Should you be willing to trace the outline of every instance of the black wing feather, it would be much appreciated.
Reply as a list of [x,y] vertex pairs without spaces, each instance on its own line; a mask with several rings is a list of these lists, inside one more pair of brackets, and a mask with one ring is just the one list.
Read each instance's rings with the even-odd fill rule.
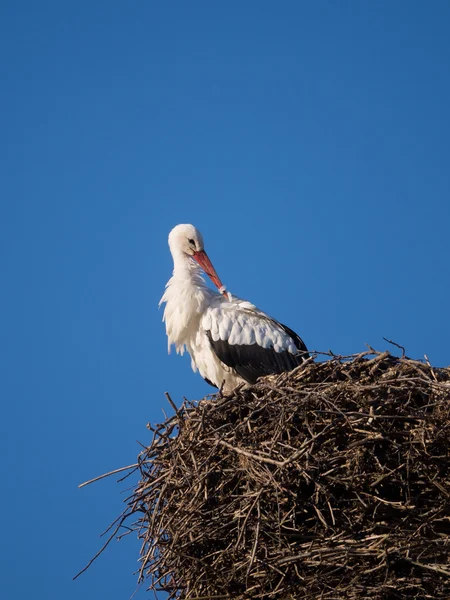
[[305,344],[301,338],[295,332],[285,325],[280,323],[276,321],[276,322],[292,339],[298,350],[304,352],[303,359],[305,360],[309,357],[308,350]]
[[249,383],[255,383],[259,377],[272,374],[277,374],[292,370],[309,357],[306,345],[297,334],[287,327],[275,321],[292,339],[299,351],[299,354],[294,355],[288,351],[277,352],[272,348],[263,348],[256,343],[244,345],[231,345],[225,340],[220,340],[214,341],[210,331],[206,331],[209,340],[212,348],[216,355],[223,363],[232,368],[245,380]]

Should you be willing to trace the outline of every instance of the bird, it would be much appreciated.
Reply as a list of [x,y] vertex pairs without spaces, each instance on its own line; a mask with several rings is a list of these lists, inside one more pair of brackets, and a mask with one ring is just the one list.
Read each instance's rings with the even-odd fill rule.
[[[163,316],[168,340],[168,352],[174,346],[177,353],[182,355],[187,350],[191,358],[191,365],[194,372],[198,371],[207,383],[227,393],[233,391],[239,384],[254,384],[259,377],[292,370],[309,357],[308,350],[302,339],[292,330],[257,308],[250,302],[232,295],[222,283],[204,248],[203,238],[199,230],[191,224],[179,224],[170,231],[168,241],[174,264],[172,276],[167,283],[159,305],[165,304]],[[208,276],[217,289],[213,290],[206,284],[202,271]]]

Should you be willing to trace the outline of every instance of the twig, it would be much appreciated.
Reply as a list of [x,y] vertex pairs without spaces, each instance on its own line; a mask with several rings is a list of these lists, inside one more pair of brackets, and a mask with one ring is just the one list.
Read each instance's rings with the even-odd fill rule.
[[280,467],[284,467],[285,461],[281,462],[281,461],[274,460],[263,456],[252,453],[241,448],[236,447],[229,443],[224,440],[218,440],[218,443],[232,450],[237,453],[261,462],[274,465]]
[[92,483],[115,474],[128,470],[134,469],[140,466],[137,462],[135,464],[124,467],[122,467],[96,477],[81,484],[79,484],[78,488],[81,488],[86,486]]
[[393,341],[388,339],[385,337],[383,337],[384,340],[388,343],[389,343],[402,350],[402,358],[404,358],[406,354],[406,351],[404,347]]
[[99,551],[95,555],[87,564],[86,566],[73,577],[73,580],[77,579],[80,575],[86,571],[92,564],[103,552],[115,536],[119,530],[122,524],[128,515],[125,515],[121,521],[118,524],[110,536]]
[[179,411],[177,407],[171,398],[168,392],[165,392],[165,396],[167,400],[168,400],[175,412],[178,417],[180,416],[179,413]]

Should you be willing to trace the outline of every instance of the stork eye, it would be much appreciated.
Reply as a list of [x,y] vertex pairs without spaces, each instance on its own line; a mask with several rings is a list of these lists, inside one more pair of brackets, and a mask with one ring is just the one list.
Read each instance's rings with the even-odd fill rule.
[[188,239],[189,243],[195,247],[195,241],[192,239]]

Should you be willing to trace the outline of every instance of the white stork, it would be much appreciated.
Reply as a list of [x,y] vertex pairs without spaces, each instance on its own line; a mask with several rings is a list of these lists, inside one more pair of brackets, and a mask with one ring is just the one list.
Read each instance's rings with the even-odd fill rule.
[[[222,284],[205,251],[202,235],[192,224],[179,224],[170,232],[168,240],[174,264],[173,274],[168,283],[159,305],[165,303],[163,320],[166,325],[169,353],[173,344],[178,354],[183,354],[186,348],[191,357],[191,364],[194,371],[198,371],[208,383],[229,392],[242,382],[253,383],[261,376],[292,370],[308,357],[308,351],[303,341],[296,333],[258,309],[251,303],[231,295]],[[218,289],[219,293],[207,287],[201,273],[202,268]]]

